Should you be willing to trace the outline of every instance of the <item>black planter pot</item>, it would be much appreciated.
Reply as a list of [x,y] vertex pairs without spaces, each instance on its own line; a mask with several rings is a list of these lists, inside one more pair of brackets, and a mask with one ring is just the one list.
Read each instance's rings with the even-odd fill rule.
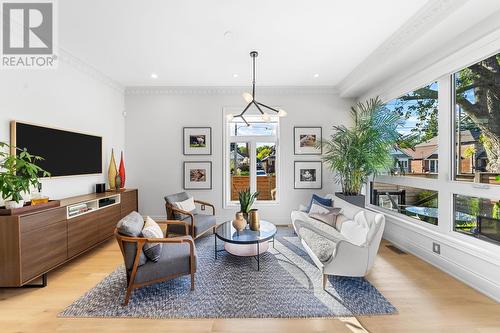
[[341,192],[335,192],[335,195],[341,199],[346,201],[350,203],[359,207],[364,208],[365,206],[365,195],[345,195]]

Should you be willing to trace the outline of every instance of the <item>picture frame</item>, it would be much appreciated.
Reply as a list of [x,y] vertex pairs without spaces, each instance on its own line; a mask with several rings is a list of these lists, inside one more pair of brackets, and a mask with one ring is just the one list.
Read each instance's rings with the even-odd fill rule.
[[183,127],[183,155],[212,155],[212,127]]
[[183,166],[183,186],[184,190],[212,190],[212,161],[184,161]]
[[294,189],[322,189],[322,173],[323,165],[322,161],[294,161]]
[[316,144],[322,140],[322,127],[302,126],[295,126],[294,129],[294,155],[322,155],[322,147],[316,149]]

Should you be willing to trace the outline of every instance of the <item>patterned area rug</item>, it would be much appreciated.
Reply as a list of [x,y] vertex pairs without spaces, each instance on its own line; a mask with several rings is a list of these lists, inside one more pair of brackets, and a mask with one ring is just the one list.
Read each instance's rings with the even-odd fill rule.
[[[275,241],[275,247],[261,255],[260,271],[256,271],[257,265],[255,258],[237,257],[223,251],[218,253],[218,259],[214,260],[214,235],[209,235],[196,241],[198,256],[198,270],[196,274],[195,291],[190,291],[190,276],[183,277],[135,290],[128,306],[122,306],[126,285],[126,279],[123,266],[117,269],[97,285],[59,314],[60,317],[124,317],[147,318],[286,318],[341,317],[363,315],[374,315],[393,314],[398,311],[365,278],[330,277],[326,292],[322,288],[322,277],[320,272],[303,249],[299,241],[290,228],[278,228],[278,234]],[[219,249],[223,249],[223,242],[218,242]]]

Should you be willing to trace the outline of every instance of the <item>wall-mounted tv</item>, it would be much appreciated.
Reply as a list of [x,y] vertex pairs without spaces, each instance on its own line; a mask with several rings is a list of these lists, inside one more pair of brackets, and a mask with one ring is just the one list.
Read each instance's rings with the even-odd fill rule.
[[13,121],[11,123],[11,145],[20,148],[26,148],[29,153],[43,157],[45,159],[37,164],[45,170],[51,173],[51,177],[98,174],[102,173],[102,137],[26,123]]

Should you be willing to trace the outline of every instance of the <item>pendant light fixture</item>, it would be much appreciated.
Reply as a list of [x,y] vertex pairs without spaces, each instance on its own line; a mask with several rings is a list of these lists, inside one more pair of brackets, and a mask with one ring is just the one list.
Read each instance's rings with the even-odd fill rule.
[[283,117],[287,115],[286,111],[282,109],[276,109],[274,108],[259,102],[255,98],[256,86],[255,75],[255,62],[258,55],[258,51],[251,51],[250,55],[252,59],[252,93],[244,92],[242,95],[243,99],[248,103],[241,113],[237,115],[228,115],[228,119],[232,119],[238,117],[244,121],[247,126],[251,126],[244,117],[244,114],[249,110],[250,106],[254,105],[258,110],[261,114],[262,119],[265,121],[270,121],[271,117],[269,113],[265,112],[263,109],[272,111],[276,113],[279,117]]

